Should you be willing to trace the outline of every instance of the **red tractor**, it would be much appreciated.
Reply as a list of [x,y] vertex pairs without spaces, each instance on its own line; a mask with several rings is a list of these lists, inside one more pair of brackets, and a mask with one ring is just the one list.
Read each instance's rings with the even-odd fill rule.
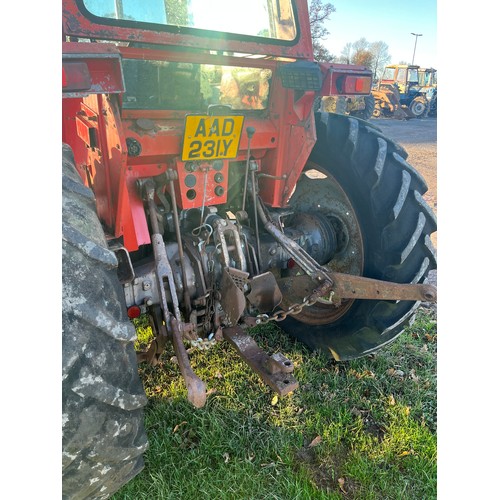
[[[285,331],[313,349],[322,349],[339,362],[367,355],[394,340],[422,302],[436,301],[436,289],[425,282],[437,259],[429,236],[436,230],[435,216],[422,197],[427,188],[421,176],[405,161],[406,152],[363,119],[314,111],[314,100],[323,96],[369,96],[373,75],[364,67],[314,62],[306,0],[266,0],[262,2],[181,0],[63,0],[62,232],[63,286],[63,494],[65,498],[106,498],[140,471],[147,444],[142,413],[147,401],[137,370],[138,362],[157,363],[168,341],[173,344],[191,403],[198,408],[205,404],[206,386],[191,368],[185,344],[228,342],[278,395],[297,389],[292,363],[279,353],[269,356],[252,340],[247,327],[278,320]],[[147,351],[136,353],[134,318],[147,314],[155,337]]]

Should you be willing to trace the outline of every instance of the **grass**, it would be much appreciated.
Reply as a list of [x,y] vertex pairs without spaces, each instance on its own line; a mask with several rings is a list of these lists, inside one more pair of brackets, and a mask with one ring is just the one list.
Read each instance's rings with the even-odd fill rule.
[[[145,423],[149,441],[144,470],[112,498],[117,499],[229,499],[233,500],[268,499],[419,499],[435,499],[437,494],[436,377],[436,321],[432,312],[421,309],[414,323],[391,345],[366,358],[344,363],[336,363],[290,339],[274,324],[251,331],[258,343],[270,353],[280,351],[295,362],[294,374],[301,384],[297,391],[279,398],[249,369],[226,342],[217,344],[208,351],[195,351],[190,356],[194,370],[207,384],[209,394],[205,408],[196,410],[186,401],[186,391],[177,366],[172,360],[173,350],[164,353],[158,367],[142,366],[141,373],[150,402],[145,413]],[[141,326],[139,338],[147,339],[148,331]]]

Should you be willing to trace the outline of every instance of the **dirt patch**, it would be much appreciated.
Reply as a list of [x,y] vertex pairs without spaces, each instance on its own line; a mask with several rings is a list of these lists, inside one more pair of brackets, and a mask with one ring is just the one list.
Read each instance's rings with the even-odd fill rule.
[[356,493],[359,487],[354,480],[343,473],[344,464],[349,459],[349,452],[345,447],[340,446],[335,453],[327,457],[320,457],[314,448],[305,447],[298,450],[295,456],[295,467],[305,469],[311,481],[318,489],[328,494],[341,493],[345,499],[352,499],[357,498]]

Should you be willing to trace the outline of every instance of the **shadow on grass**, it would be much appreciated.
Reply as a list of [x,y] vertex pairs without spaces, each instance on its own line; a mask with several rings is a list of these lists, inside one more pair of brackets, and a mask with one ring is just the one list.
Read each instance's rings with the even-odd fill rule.
[[195,351],[190,354],[194,370],[207,384],[209,394],[206,407],[194,410],[186,400],[186,392],[171,350],[164,353],[158,366],[141,368],[145,389],[150,399],[144,418],[150,444],[145,456],[145,470],[112,498],[141,499],[322,499],[436,498],[436,322],[431,312],[422,310],[414,323],[391,345],[366,358],[339,364],[316,352],[312,354],[302,345],[289,338],[274,324],[253,332],[256,342],[269,353],[281,351],[295,363],[295,375],[301,385],[297,391],[279,398],[248,368],[227,343],[219,343],[208,351]]

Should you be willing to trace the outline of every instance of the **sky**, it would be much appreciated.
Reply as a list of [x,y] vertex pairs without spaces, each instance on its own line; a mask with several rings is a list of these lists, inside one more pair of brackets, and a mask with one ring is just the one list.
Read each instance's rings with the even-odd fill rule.
[[[437,0],[421,0],[417,2],[386,0],[328,0],[335,6],[335,11],[323,25],[330,32],[329,36],[323,41],[323,45],[333,54],[339,56],[347,43],[356,41],[364,37],[369,42],[383,41],[388,45],[392,63],[396,64],[404,61],[408,63],[412,62],[414,50],[415,54],[414,64],[424,67],[432,67],[438,69],[437,48]],[[410,33],[423,34],[417,38]],[[415,38],[418,39],[415,51]]]

